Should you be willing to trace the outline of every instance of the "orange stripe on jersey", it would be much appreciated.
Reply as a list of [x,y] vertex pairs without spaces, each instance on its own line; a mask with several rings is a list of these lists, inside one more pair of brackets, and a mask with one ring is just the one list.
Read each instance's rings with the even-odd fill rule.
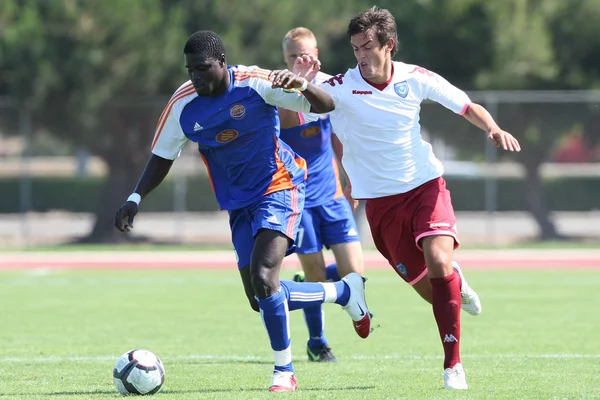
[[176,91],[171,97],[167,105],[163,110],[157,124],[157,128],[159,126],[165,115],[169,104],[171,103],[171,101],[184,91],[187,91],[192,85],[191,81],[187,83]]
[[179,100],[194,93],[195,93],[195,89],[191,86],[189,89],[183,90],[176,96],[172,97],[171,101],[167,105],[163,111],[163,113],[157,124],[156,132],[151,146],[152,151],[161,134],[165,124],[172,109],[175,103]]
[[336,182],[336,191],[333,199],[337,199],[344,195],[340,179],[340,175],[338,165],[335,158],[332,158],[332,162],[334,170]]
[[284,164],[280,159],[278,154],[279,148],[279,144],[278,140],[275,135],[274,138],[276,145],[275,154],[277,170],[275,172],[272,177],[272,181],[264,195],[267,195],[279,191],[289,189],[291,189],[293,186],[290,174],[286,168]]
[[258,68],[254,68],[250,70],[243,70],[235,69],[234,71],[234,75],[252,74],[255,73],[264,74],[268,75],[273,71],[266,69]]
[[200,155],[206,167],[208,175],[212,190],[215,192],[214,184],[213,181],[209,165],[204,155],[200,153]]
[[267,80],[269,80],[269,75],[272,71],[262,70],[254,70],[252,71],[235,71],[234,74],[234,79],[237,81],[243,81],[252,78],[259,78]]
[[286,228],[286,235],[290,238],[295,240],[294,229],[297,218],[300,213],[298,206],[298,202],[299,196],[297,187],[293,187],[290,191],[291,197],[291,203],[292,213],[288,220],[288,224]]
[[304,158],[298,157],[296,158],[295,159],[296,165],[304,170],[304,175],[305,181],[308,177],[307,170],[307,164]]

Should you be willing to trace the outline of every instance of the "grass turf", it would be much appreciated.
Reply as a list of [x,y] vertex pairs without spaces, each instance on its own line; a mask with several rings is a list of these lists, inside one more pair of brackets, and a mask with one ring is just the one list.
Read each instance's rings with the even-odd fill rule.
[[[280,395],[267,393],[272,367],[272,355],[261,319],[248,306],[236,271],[183,270],[136,271],[120,270],[54,271],[0,271],[0,399],[100,399],[120,397],[113,386],[111,372],[118,355],[132,348],[146,348],[159,354],[166,367],[166,383],[156,399],[262,399]],[[326,305],[328,339],[340,363],[321,365],[307,362],[304,352],[307,335],[301,310],[292,313],[293,350],[300,391],[281,395],[302,399],[577,399],[600,398],[600,340],[598,336],[600,300],[600,271],[466,271],[470,284],[481,294],[484,310],[479,318],[463,314],[462,354],[470,389],[462,393],[442,390],[442,351],[431,309],[391,271],[368,272],[367,295],[377,328],[366,341],[357,337],[345,312],[335,305]]]

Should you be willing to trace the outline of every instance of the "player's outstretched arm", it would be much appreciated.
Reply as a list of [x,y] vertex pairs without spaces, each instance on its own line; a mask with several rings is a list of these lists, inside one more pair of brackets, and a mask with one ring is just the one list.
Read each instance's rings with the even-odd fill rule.
[[115,227],[122,232],[128,232],[133,226],[133,220],[138,211],[139,202],[162,182],[168,173],[174,161],[165,159],[154,154],[151,155],[133,193],[121,207],[117,212],[115,218]]
[[501,147],[507,151],[514,151],[519,152],[521,148],[518,140],[509,133],[501,129],[500,128],[486,109],[482,106],[476,103],[470,103],[466,111],[463,115],[469,122],[487,132],[487,139],[497,147]]

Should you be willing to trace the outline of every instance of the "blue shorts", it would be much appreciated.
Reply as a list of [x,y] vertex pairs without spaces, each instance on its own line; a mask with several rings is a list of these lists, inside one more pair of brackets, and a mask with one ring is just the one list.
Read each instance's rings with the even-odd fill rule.
[[260,229],[267,229],[277,231],[282,233],[292,240],[292,245],[288,248],[286,256],[293,253],[296,248],[294,240],[297,234],[304,205],[304,183],[291,189],[275,192],[262,197],[252,205],[236,210],[229,211],[229,219],[234,249],[239,269],[249,265],[256,235]]
[[341,197],[322,205],[304,209],[296,241],[297,247],[296,252],[299,254],[308,254],[320,252],[323,246],[329,249],[331,245],[360,241],[356,225],[350,205],[345,197]]

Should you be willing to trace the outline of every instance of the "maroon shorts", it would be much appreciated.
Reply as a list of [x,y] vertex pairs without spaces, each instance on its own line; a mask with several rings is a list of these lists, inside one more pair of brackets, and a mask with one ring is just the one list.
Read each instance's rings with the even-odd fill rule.
[[439,177],[405,193],[367,200],[366,205],[366,213],[375,245],[379,251],[402,278],[412,286],[427,274],[427,270],[420,242],[423,237],[434,235],[445,235],[452,236],[455,241],[455,249],[460,245],[456,228],[456,220],[451,202],[450,192],[446,188],[445,179]]

